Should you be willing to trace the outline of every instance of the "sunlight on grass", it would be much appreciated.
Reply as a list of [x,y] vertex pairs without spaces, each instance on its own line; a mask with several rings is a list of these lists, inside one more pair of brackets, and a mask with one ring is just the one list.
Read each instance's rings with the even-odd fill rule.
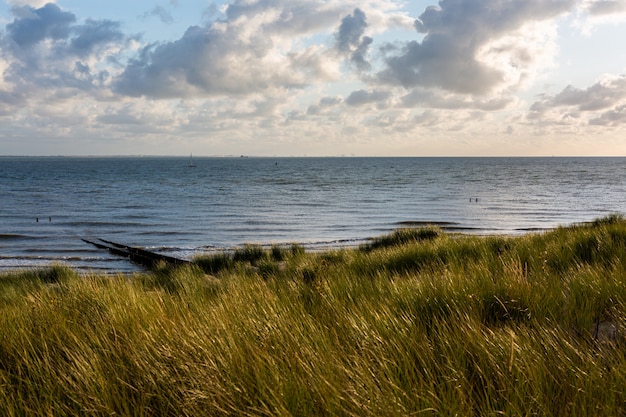
[[60,265],[37,271],[14,272],[0,276],[0,414],[5,415],[326,415],[338,416],[423,415],[623,415],[625,411],[626,359],[623,346],[626,312],[626,221],[617,215],[592,223],[517,237],[479,237],[450,235],[433,228],[398,231],[361,248],[308,254],[300,247],[263,249],[250,245],[235,253],[197,258],[193,265],[175,269],[163,267],[150,274],[108,276],[80,275]]

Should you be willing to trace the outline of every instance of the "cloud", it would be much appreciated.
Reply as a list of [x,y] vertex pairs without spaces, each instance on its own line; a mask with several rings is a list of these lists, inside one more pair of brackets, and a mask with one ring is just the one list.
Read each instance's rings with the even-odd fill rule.
[[365,13],[357,7],[352,14],[347,16],[342,19],[341,24],[335,35],[336,39],[336,47],[340,52],[349,56],[351,62],[355,64],[360,70],[369,69],[370,65],[367,59],[368,48],[373,41],[372,37],[364,36],[365,31],[368,27]]
[[593,33],[594,28],[600,25],[611,24],[622,24],[626,19],[626,0],[581,0],[577,8],[577,15],[572,24],[576,31],[584,35],[589,36]]
[[619,13],[626,13],[626,1],[622,0],[588,0],[582,2],[582,9],[586,11],[593,16],[602,16]]
[[111,94],[105,89],[111,77],[112,63],[130,39],[121,30],[121,26],[118,22],[88,19],[79,24],[75,15],[52,3],[48,3],[41,7],[22,6],[11,9],[14,17],[13,21],[7,24],[4,34],[0,34],[0,50],[3,61],[0,65],[3,69],[0,78],[0,101],[7,102],[19,97],[28,102],[43,100],[50,102],[55,100],[64,101],[79,94],[89,94],[93,98],[100,98]]
[[76,26],[72,28],[75,35],[70,42],[70,47],[68,50],[80,56],[84,56],[93,52],[98,47],[104,45],[120,43],[125,39],[125,35],[121,31],[119,22],[104,20],[97,21],[89,19],[84,25]]
[[615,126],[626,121],[625,115],[626,101],[626,75],[619,76],[606,76],[594,84],[584,89],[576,88],[570,85],[565,88],[558,94],[551,96],[546,95],[531,105],[528,116],[529,120],[539,120],[545,123],[562,123],[568,120],[596,125]]
[[[6,26],[6,36],[1,41],[4,52],[10,51],[10,64],[3,80],[22,88],[55,84],[78,87],[77,77],[86,82],[90,71],[92,81],[116,94],[133,97],[141,96],[161,99],[244,95],[281,90],[301,89],[322,82],[332,82],[348,75],[342,66],[342,59],[346,57],[357,71],[367,71],[370,67],[368,56],[373,39],[365,34],[365,30],[381,31],[390,26],[406,24],[406,14],[398,11],[398,5],[389,0],[375,0],[359,9],[357,0],[339,1],[304,0],[296,2],[288,0],[233,0],[203,25],[190,26],[179,39],[140,45],[139,38],[123,34],[120,22],[88,19],[78,23],[74,14],[51,2],[38,8],[24,5],[12,9],[14,20]],[[143,16],[156,16],[166,23],[172,20],[165,7],[157,6]],[[322,37],[333,37],[333,27],[336,31],[336,45],[324,43]],[[373,23],[371,27],[365,14],[371,13]],[[178,4],[171,0],[168,7]]]
[[[247,95],[265,91],[301,89],[318,83],[338,80],[342,74],[340,59],[347,57],[357,71],[369,70],[368,52],[374,39],[365,35],[365,30],[382,31],[391,26],[406,25],[406,15],[398,10],[398,4],[388,0],[375,0],[362,7],[356,7],[358,0],[338,1],[301,0],[296,2],[289,0],[234,0],[222,9],[220,14],[212,16],[207,24],[189,27],[183,36],[177,40],[146,45],[128,64],[113,86],[118,94],[136,97],[143,96],[163,99],[185,97],[212,97],[222,95]],[[332,28],[336,28],[334,45],[323,44],[320,38],[331,35]],[[371,14],[373,24],[368,23]]]
[[76,17],[72,13],[62,11],[56,4],[49,3],[41,8],[37,9],[27,6],[13,9],[13,14],[18,17],[11,23],[6,26],[7,33],[11,39],[21,47],[27,47],[42,41],[47,38],[55,40],[68,38],[70,31],[70,25],[76,21]]
[[487,97],[473,97],[451,93],[443,92],[420,88],[414,88],[409,93],[402,96],[401,101],[402,105],[409,108],[419,107],[423,108],[455,110],[460,109],[474,109],[486,111],[495,111],[502,110],[512,105],[516,100],[512,97],[507,95],[503,96]]
[[348,52],[361,43],[361,38],[367,26],[365,14],[358,7],[354,11],[353,15],[348,15],[342,19],[338,32],[336,33],[337,47],[341,52]]
[[322,97],[317,104],[313,104],[308,107],[307,111],[307,115],[313,115],[328,114],[329,110],[336,109],[343,101],[340,97]]
[[39,8],[49,3],[53,3],[53,1],[47,0],[6,0],[6,3],[12,6],[29,6],[35,8]]
[[350,106],[360,106],[365,104],[374,103],[379,103],[381,104],[385,101],[390,97],[390,93],[386,91],[372,91],[358,90],[353,92],[346,98],[345,102]]
[[261,64],[263,57],[267,56],[269,47],[263,38],[241,39],[219,28],[206,28],[195,26],[189,28],[178,41],[145,46],[138,57],[132,59],[116,82],[114,87],[118,93],[131,96],[140,96],[144,95],[159,98],[197,96],[213,94],[242,94],[262,89],[273,75],[268,73],[256,75],[256,71],[266,66]]
[[[623,11],[624,2],[569,0],[443,0],[410,18],[415,5],[397,0],[234,0],[208,5],[206,15],[200,10],[181,37],[150,43],[124,32],[129,23],[106,20],[85,19],[55,4],[12,2],[11,21],[0,34],[0,130],[22,132],[24,137],[74,137],[104,144],[112,137],[144,151],[148,142],[161,152],[179,151],[181,143],[205,143],[205,152],[218,153],[245,147],[261,154],[307,153],[301,146],[306,143],[312,155],[333,152],[357,153],[371,145],[372,153],[413,152],[445,154],[450,138],[470,153],[489,152],[492,135],[526,137],[538,132],[620,131],[607,128],[626,124],[626,82],[624,76],[605,77],[587,88],[560,87],[558,94],[538,95],[531,107],[523,99],[538,92],[542,86],[531,83],[557,62],[559,25],[570,24],[578,17],[615,16]],[[162,1],[143,15],[129,17],[171,23],[176,0]],[[570,77],[566,75],[546,80],[546,84]],[[569,11],[574,13],[566,19],[558,18]]]
[[539,108],[573,107],[580,111],[593,111],[606,109],[614,106],[620,103],[626,99],[626,76],[617,76],[606,77],[586,89],[579,89],[569,85],[559,93],[553,96],[546,96],[542,100],[535,103],[532,107]]
[[[355,8],[356,0],[321,2],[317,0],[290,1],[286,0],[233,0],[204,26],[190,26],[180,39],[144,45],[136,51],[128,48],[139,39],[123,34],[120,22],[88,19],[79,23],[74,14],[53,3],[48,3],[38,8],[26,5],[13,8],[14,20],[6,26],[6,36],[0,41],[7,58],[7,67],[2,81],[25,91],[56,84],[60,88],[85,88],[90,91],[96,83],[105,95],[108,87],[118,94],[134,97],[171,98],[210,97],[227,94],[246,95],[277,90],[301,89],[317,83],[339,80],[342,75],[341,64],[336,52],[337,45],[359,70],[366,70],[370,65],[366,58],[373,39],[364,34],[369,27],[364,10],[371,11],[375,24],[372,30],[382,30],[389,25],[406,24],[406,16],[393,7],[399,7],[389,0],[376,0],[368,4],[365,9]],[[338,28],[336,45],[325,45],[310,39],[325,33],[332,37],[332,28]],[[150,13],[168,19],[162,12],[167,11],[157,6]]]
[[136,115],[132,113],[131,107],[127,105],[120,108],[101,114],[96,117],[96,122],[109,125],[140,125],[144,122]]
[[[12,12],[15,18],[12,22],[6,25],[7,36],[3,41],[5,51],[8,51],[6,40],[10,41],[13,45],[11,52],[17,59],[23,59],[30,54],[31,58],[38,55],[43,59],[59,60],[69,55],[83,57],[96,52],[102,46],[113,44],[123,44],[127,39],[126,35],[122,32],[120,23],[108,20],[96,20],[88,19],[82,24],[75,24],[77,19],[73,13],[61,10],[56,4],[48,3],[42,7],[37,9],[27,6],[13,8]],[[51,41],[50,45],[44,45],[40,48],[35,50],[43,41]]]
[[311,35],[321,28],[327,27],[336,20],[342,9],[335,5],[310,0],[298,2],[283,0],[235,1],[226,8],[223,19],[217,19],[205,26],[191,26],[180,39],[146,46],[137,57],[131,60],[114,85],[116,91],[123,95],[161,98],[184,97],[197,97],[227,94],[245,95],[267,90],[301,88],[316,82],[337,70],[332,69],[331,57],[326,50],[313,44],[293,51],[293,45],[299,37]]
[[[542,0],[513,0],[509,1],[489,0],[474,2],[459,0],[440,0],[439,7],[429,6],[414,23],[417,32],[426,35],[421,42],[411,41],[398,48],[391,45],[387,46],[386,68],[378,74],[379,80],[387,84],[400,85],[406,88],[416,87],[437,88],[462,94],[485,95],[500,89],[513,87],[526,77],[525,72],[538,62],[533,59],[534,46],[523,42],[526,25],[551,19],[571,9],[576,0],[556,0],[547,2]],[[507,76],[513,69],[520,74],[514,77]]]
[[601,114],[597,117],[590,120],[589,122],[591,125],[602,126],[612,126],[612,127],[624,124],[626,124],[626,105],[620,105],[611,110],[605,112]]

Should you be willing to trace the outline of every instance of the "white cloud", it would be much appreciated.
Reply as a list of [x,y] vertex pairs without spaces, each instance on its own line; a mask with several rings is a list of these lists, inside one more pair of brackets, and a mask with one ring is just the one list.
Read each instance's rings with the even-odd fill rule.
[[[323,75],[323,55],[311,55],[315,48],[293,54],[289,49],[290,43],[283,38],[286,32],[293,36],[308,34],[313,25],[308,21],[302,20],[296,9],[305,6],[301,2],[286,8],[270,7],[262,2],[237,2],[230,5],[226,11],[226,20],[218,20],[205,27],[190,27],[181,38],[175,41],[146,46],[138,57],[131,61],[116,83],[115,88],[119,93],[134,96],[144,95],[157,98],[207,96],[225,94],[243,95],[275,88],[300,88],[316,79],[306,81],[312,75]],[[310,7],[319,5],[307,2]]]
[[382,82],[407,88],[419,86],[429,88],[434,87],[461,94],[483,95],[521,83],[526,76],[533,71],[532,67],[538,63],[534,55],[540,47],[532,42],[534,34],[526,35],[529,27],[535,32],[542,27],[536,23],[551,19],[570,10],[574,0],[545,1],[537,0],[491,1],[471,2],[460,0],[444,0],[439,2],[439,7],[429,7],[415,22],[415,30],[426,35],[422,42],[411,41],[398,50],[392,49],[386,60],[387,68],[379,73],[379,77]]
[[526,87],[533,83],[541,73],[556,66],[555,58],[558,54],[558,47],[556,42],[557,34],[556,24],[552,21],[531,21],[524,24],[518,29],[487,42],[477,49],[475,59],[491,68],[495,68],[501,74],[500,85],[493,88],[497,90],[511,90],[515,91]]

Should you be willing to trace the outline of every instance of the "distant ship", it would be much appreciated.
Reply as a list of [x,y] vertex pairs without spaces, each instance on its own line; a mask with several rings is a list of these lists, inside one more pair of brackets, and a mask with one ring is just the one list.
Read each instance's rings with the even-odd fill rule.
[[192,168],[196,167],[196,165],[193,161],[192,154],[190,154],[189,163],[189,167]]

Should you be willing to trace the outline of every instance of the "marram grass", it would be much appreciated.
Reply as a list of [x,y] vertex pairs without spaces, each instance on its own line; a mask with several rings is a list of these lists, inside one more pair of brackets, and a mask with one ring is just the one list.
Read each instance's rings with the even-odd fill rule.
[[235,254],[197,259],[194,266],[131,276],[85,276],[61,266],[0,276],[0,416],[50,415],[197,416],[241,415],[384,416],[431,415],[610,416],[626,414],[626,222],[616,215],[589,224],[517,237],[477,237],[450,235],[433,228],[397,231],[357,249],[305,254],[301,247],[262,249],[250,245]]

